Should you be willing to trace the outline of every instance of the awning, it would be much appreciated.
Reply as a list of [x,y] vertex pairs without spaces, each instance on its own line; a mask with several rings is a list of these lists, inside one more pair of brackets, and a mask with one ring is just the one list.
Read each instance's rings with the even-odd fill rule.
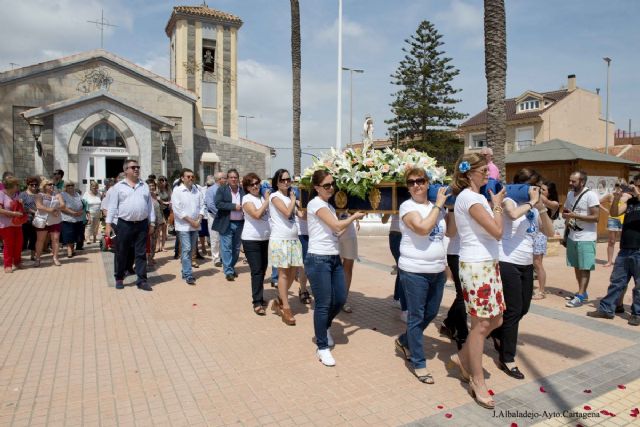
[[200,162],[203,163],[216,163],[220,162],[220,160],[217,154],[212,152],[203,152],[201,156]]

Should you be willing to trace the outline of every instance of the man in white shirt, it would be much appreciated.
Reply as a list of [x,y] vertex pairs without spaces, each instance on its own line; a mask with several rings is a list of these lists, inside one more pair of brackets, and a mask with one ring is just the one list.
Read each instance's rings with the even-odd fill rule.
[[599,198],[595,192],[586,187],[587,174],[581,170],[570,174],[569,185],[570,190],[564,205],[562,216],[565,220],[565,227],[569,227],[566,249],[566,258],[568,266],[574,267],[576,277],[578,281],[578,292],[566,303],[566,307],[574,308],[579,307],[588,299],[587,289],[590,277],[590,271],[595,269],[595,257],[597,234],[597,224],[599,216]]
[[195,279],[192,273],[192,265],[191,260],[192,248],[195,249],[201,222],[204,216],[204,198],[202,193],[193,182],[195,177],[194,173],[191,169],[184,168],[181,174],[181,184],[173,190],[171,200],[175,221],[175,230],[181,246],[182,277],[188,285],[195,285]]
[[212,229],[213,224],[217,211],[215,203],[215,196],[218,189],[222,186],[226,185],[227,181],[227,172],[217,172],[215,176],[215,183],[207,189],[205,196],[205,203],[208,214],[208,222],[210,237],[212,259],[215,267],[220,267],[222,266],[220,254],[220,236],[218,231]]

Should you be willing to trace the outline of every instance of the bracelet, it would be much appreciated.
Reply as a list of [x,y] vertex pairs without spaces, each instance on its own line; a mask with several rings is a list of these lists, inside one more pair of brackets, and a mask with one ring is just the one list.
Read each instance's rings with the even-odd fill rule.
[[444,211],[445,210],[444,206],[438,206],[438,205],[434,203],[434,206],[440,210],[440,211]]
[[503,208],[498,206],[497,206],[493,208],[493,212],[496,213],[501,213],[499,214],[503,213]]
[[532,210],[534,206],[533,205],[531,202],[527,202],[524,204],[528,204],[530,206],[529,210]]

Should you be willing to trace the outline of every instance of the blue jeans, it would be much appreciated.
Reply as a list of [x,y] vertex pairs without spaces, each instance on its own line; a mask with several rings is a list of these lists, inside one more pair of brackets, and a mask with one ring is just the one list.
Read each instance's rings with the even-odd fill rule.
[[181,248],[182,279],[186,279],[193,278],[191,260],[192,262],[192,249],[196,249],[198,235],[198,231],[176,231],[177,236],[179,240]]
[[316,338],[316,342],[318,349],[328,349],[327,331],[331,325],[332,321],[340,311],[346,300],[346,291],[343,267],[339,255],[320,255],[308,253],[304,263],[304,267],[312,289],[315,300],[314,319],[314,329]]
[[599,308],[600,311],[613,315],[618,301],[622,293],[626,288],[631,278],[633,277],[635,284],[633,291],[633,299],[630,312],[634,315],[640,315],[640,249],[620,249],[615,261],[613,269],[610,278],[610,284],[607,291],[607,295],[600,301]]
[[220,246],[221,258],[225,275],[231,275],[235,274],[235,264],[237,263],[239,255],[241,243],[241,237],[244,221],[230,221],[229,227],[225,233],[220,233]]
[[401,344],[409,348],[411,355],[411,361],[415,369],[426,368],[426,362],[423,345],[423,332],[431,321],[435,318],[438,312],[442,298],[446,276],[444,272],[436,273],[411,273],[399,269],[398,274],[407,299],[408,318],[406,332],[399,337]]
[[[400,232],[390,232],[388,237],[389,245],[390,250],[397,266],[400,255],[400,246],[402,235]],[[393,299],[397,301],[400,300],[401,310],[406,312],[407,308],[406,298],[399,278],[399,274],[396,274]]]

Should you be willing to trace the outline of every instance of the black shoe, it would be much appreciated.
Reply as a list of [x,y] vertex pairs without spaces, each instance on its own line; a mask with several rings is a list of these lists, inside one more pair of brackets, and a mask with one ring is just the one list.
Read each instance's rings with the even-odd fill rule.
[[238,278],[238,274],[234,272],[233,274],[234,278]]
[[195,258],[201,260],[205,259],[204,256],[202,256],[199,252],[197,253],[196,254]]
[[625,313],[625,310],[624,305],[621,305],[616,307],[615,312],[617,314],[621,314]]
[[609,319],[613,319],[614,315],[598,310],[593,311],[587,312],[587,316],[595,318]]
[[227,281],[233,281],[235,280],[235,276],[232,274],[227,274],[225,277]]
[[218,261],[214,263],[214,266],[217,267],[221,267],[222,265],[223,264],[219,261]]
[[176,260],[180,258],[180,255],[178,254],[174,254],[174,255],[173,259]]
[[191,277],[190,277],[186,279],[186,283],[189,285],[195,285],[196,283],[196,282],[195,278]]
[[442,323],[439,330],[439,333],[447,337],[451,340],[455,340],[455,333],[444,323]]
[[521,380],[525,378],[524,374],[520,371],[518,367],[514,367],[510,369],[507,366],[507,365],[500,361],[499,365],[500,369],[506,373],[508,375],[513,378]]
[[151,291],[153,290],[150,285],[146,282],[142,282],[138,284],[137,283],[137,287],[141,290],[147,291]]
[[115,288],[118,289],[123,289],[125,288],[123,282],[123,280],[116,280],[115,284]]
[[631,315],[631,316],[628,321],[628,324],[632,326],[640,326],[640,316],[638,315]]

